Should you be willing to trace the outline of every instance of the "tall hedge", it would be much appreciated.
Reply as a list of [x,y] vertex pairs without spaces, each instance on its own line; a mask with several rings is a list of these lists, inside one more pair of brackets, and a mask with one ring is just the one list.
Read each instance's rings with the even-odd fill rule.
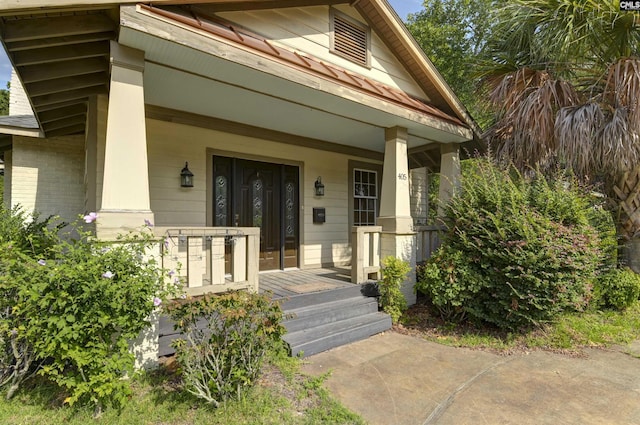
[[604,265],[615,266],[615,227],[608,213],[596,205],[595,198],[564,179],[548,180],[542,177],[525,178],[513,170],[504,170],[485,159],[478,159],[467,169],[461,190],[446,207],[444,221],[447,229],[441,247],[427,264],[422,278],[416,286],[418,290],[427,294],[442,314],[452,318],[466,317],[490,323],[505,329],[517,329],[550,320],[565,310],[582,310],[588,305],[598,272]]

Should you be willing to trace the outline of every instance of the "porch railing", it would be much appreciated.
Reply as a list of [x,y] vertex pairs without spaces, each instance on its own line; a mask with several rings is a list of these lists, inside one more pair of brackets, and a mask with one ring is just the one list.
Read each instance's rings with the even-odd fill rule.
[[208,293],[218,293],[232,290],[245,289],[258,292],[259,247],[260,228],[218,227],[190,227],[188,228],[156,228],[154,233],[163,239],[163,247],[162,264],[164,268],[175,272],[174,279],[178,278],[183,283],[186,293],[193,296]]
[[416,260],[417,263],[422,263],[427,261],[440,246],[441,243],[440,238],[440,234],[445,228],[439,225],[432,225],[428,226],[416,226],[415,228],[417,241]]
[[380,249],[380,238],[382,231],[382,226],[359,226],[352,228],[352,250],[351,273],[351,281],[354,283],[362,283],[372,278],[377,279],[381,278],[380,258],[381,254]]

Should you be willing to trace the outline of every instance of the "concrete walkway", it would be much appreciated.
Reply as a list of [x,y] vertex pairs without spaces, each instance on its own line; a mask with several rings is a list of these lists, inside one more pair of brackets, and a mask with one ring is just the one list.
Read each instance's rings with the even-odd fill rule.
[[332,372],[325,385],[345,405],[362,416],[369,424],[400,425],[436,424],[441,425],[513,424],[640,425],[640,357],[640,342],[613,350],[587,349],[584,357],[573,357],[540,351],[504,356],[481,351],[448,347],[391,332],[307,358],[305,371],[313,375]]

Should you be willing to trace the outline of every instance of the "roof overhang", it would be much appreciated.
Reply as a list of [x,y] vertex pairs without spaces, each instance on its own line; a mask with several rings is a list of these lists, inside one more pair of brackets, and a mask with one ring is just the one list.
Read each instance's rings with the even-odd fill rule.
[[39,138],[43,137],[43,133],[40,129],[36,120],[32,115],[14,115],[12,116],[0,116],[0,134],[33,137]]
[[[409,129],[411,151],[423,151],[436,143],[461,143],[478,138],[477,126],[410,35],[386,0],[184,0],[155,0],[153,5],[207,3],[209,8],[222,11],[352,3],[398,56],[438,109],[454,117],[457,123],[405,107],[303,70],[298,69],[225,40],[215,43],[207,42],[211,35],[145,13],[134,6],[113,7],[133,2],[98,0],[62,0],[54,1],[32,0],[7,0],[0,4],[0,17],[5,17],[3,22],[24,20],[32,35],[2,40],[23,82],[41,128],[47,137],[84,131],[87,99],[95,94],[108,93],[108,52],[103,48],[118,32],[119,43],[144,50],[146,54],[145,85],[146,101],[152,105],[230,120],[244,119],[250,124],[375,151],[383,151],[382,128],[401,126]],[[68,51],[78,52],[67,57],[47,58],[47,49],[64,55],[65,45]],[[45,17],[56,24],[44,26],[33,25],[38,18]],[[90,26],[74,16],[92,15]],[[287,118],[287,126],[283,126],[283,117]],[[168,85],[169,80],[180,84]],[[196,95],[185,96],[186,91]]]
[[377,32],[382,35],[383,39],[405,64],[430,98],[435,99],[437,107],[446,112],[452,112],[471,127],[478,138],[481,131],[434,66],[411,35],[401,20],[386,0],[161,0],[133,2],[128,0],[12,0],[4,0],[0,6],[0,15],[12,15],[56,9],[95,8],[105,8],[134,3],[148,3],[156,6],[207,3],[214,10],[223,11],[310,6],[315,5],[352,4]]
[[116,37],[117,23],[117,13],[110,9],[91,9],[89,10],[61,11],[44,13],[5,15],[0,16],[1,41],[23,85],[39,128],[44,136],[49,137],[81,133],[85,131],[88,98],[94,95],[107,93],[109,77],[109,42]]
[[155,0],[151,1],[111,0],[4,0],[0,6],[0,15],[6,14],[27,13],[40,12],[44,10],[50,11],[52,9],[85,9],[91,7],[98,7],[103,8],[136,3],[152,3],[155,5],[172,5],[205,3],[218,5],[225,10],[267,9],[283,7],[293,7],[313,5],[334,4],[343,4],[353,2],[353,0]]

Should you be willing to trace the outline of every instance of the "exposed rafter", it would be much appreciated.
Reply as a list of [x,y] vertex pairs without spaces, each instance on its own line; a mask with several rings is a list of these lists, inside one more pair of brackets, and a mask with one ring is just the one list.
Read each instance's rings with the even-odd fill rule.
[[97,32],[112,31],[114,26],[113,22],[104,14],[98,14],[88,15],[72,15],[53,17],[47,16],[28,19],[22,19],[5,22],[3,30],[3,38],[6,43],[18,42],[70,36],[92,34]]
[[408,153],[409,159],[409,164],[410,168],[420,168],[425,167],[433,172],[439,172],[440,166],[440,144],[435,143],[428,145],[414,149],[410,149]]
[[109,80],[109,42],[116,38],[117,24],[111,17],[110,9],[92,9],[88,10],[23,14],[0,18],[0,27],[2,42],[22,82],[44,135],[50,137],[85,132],[88,97],[107,92]]
[[27,84],[61,78],[68,77],[79,76],[102,72],[108,67],[107,59],[100,57],[95,58],[88,58],[57,62],[44,67],[36,65],[22,67],[21,74],[23,84]]

